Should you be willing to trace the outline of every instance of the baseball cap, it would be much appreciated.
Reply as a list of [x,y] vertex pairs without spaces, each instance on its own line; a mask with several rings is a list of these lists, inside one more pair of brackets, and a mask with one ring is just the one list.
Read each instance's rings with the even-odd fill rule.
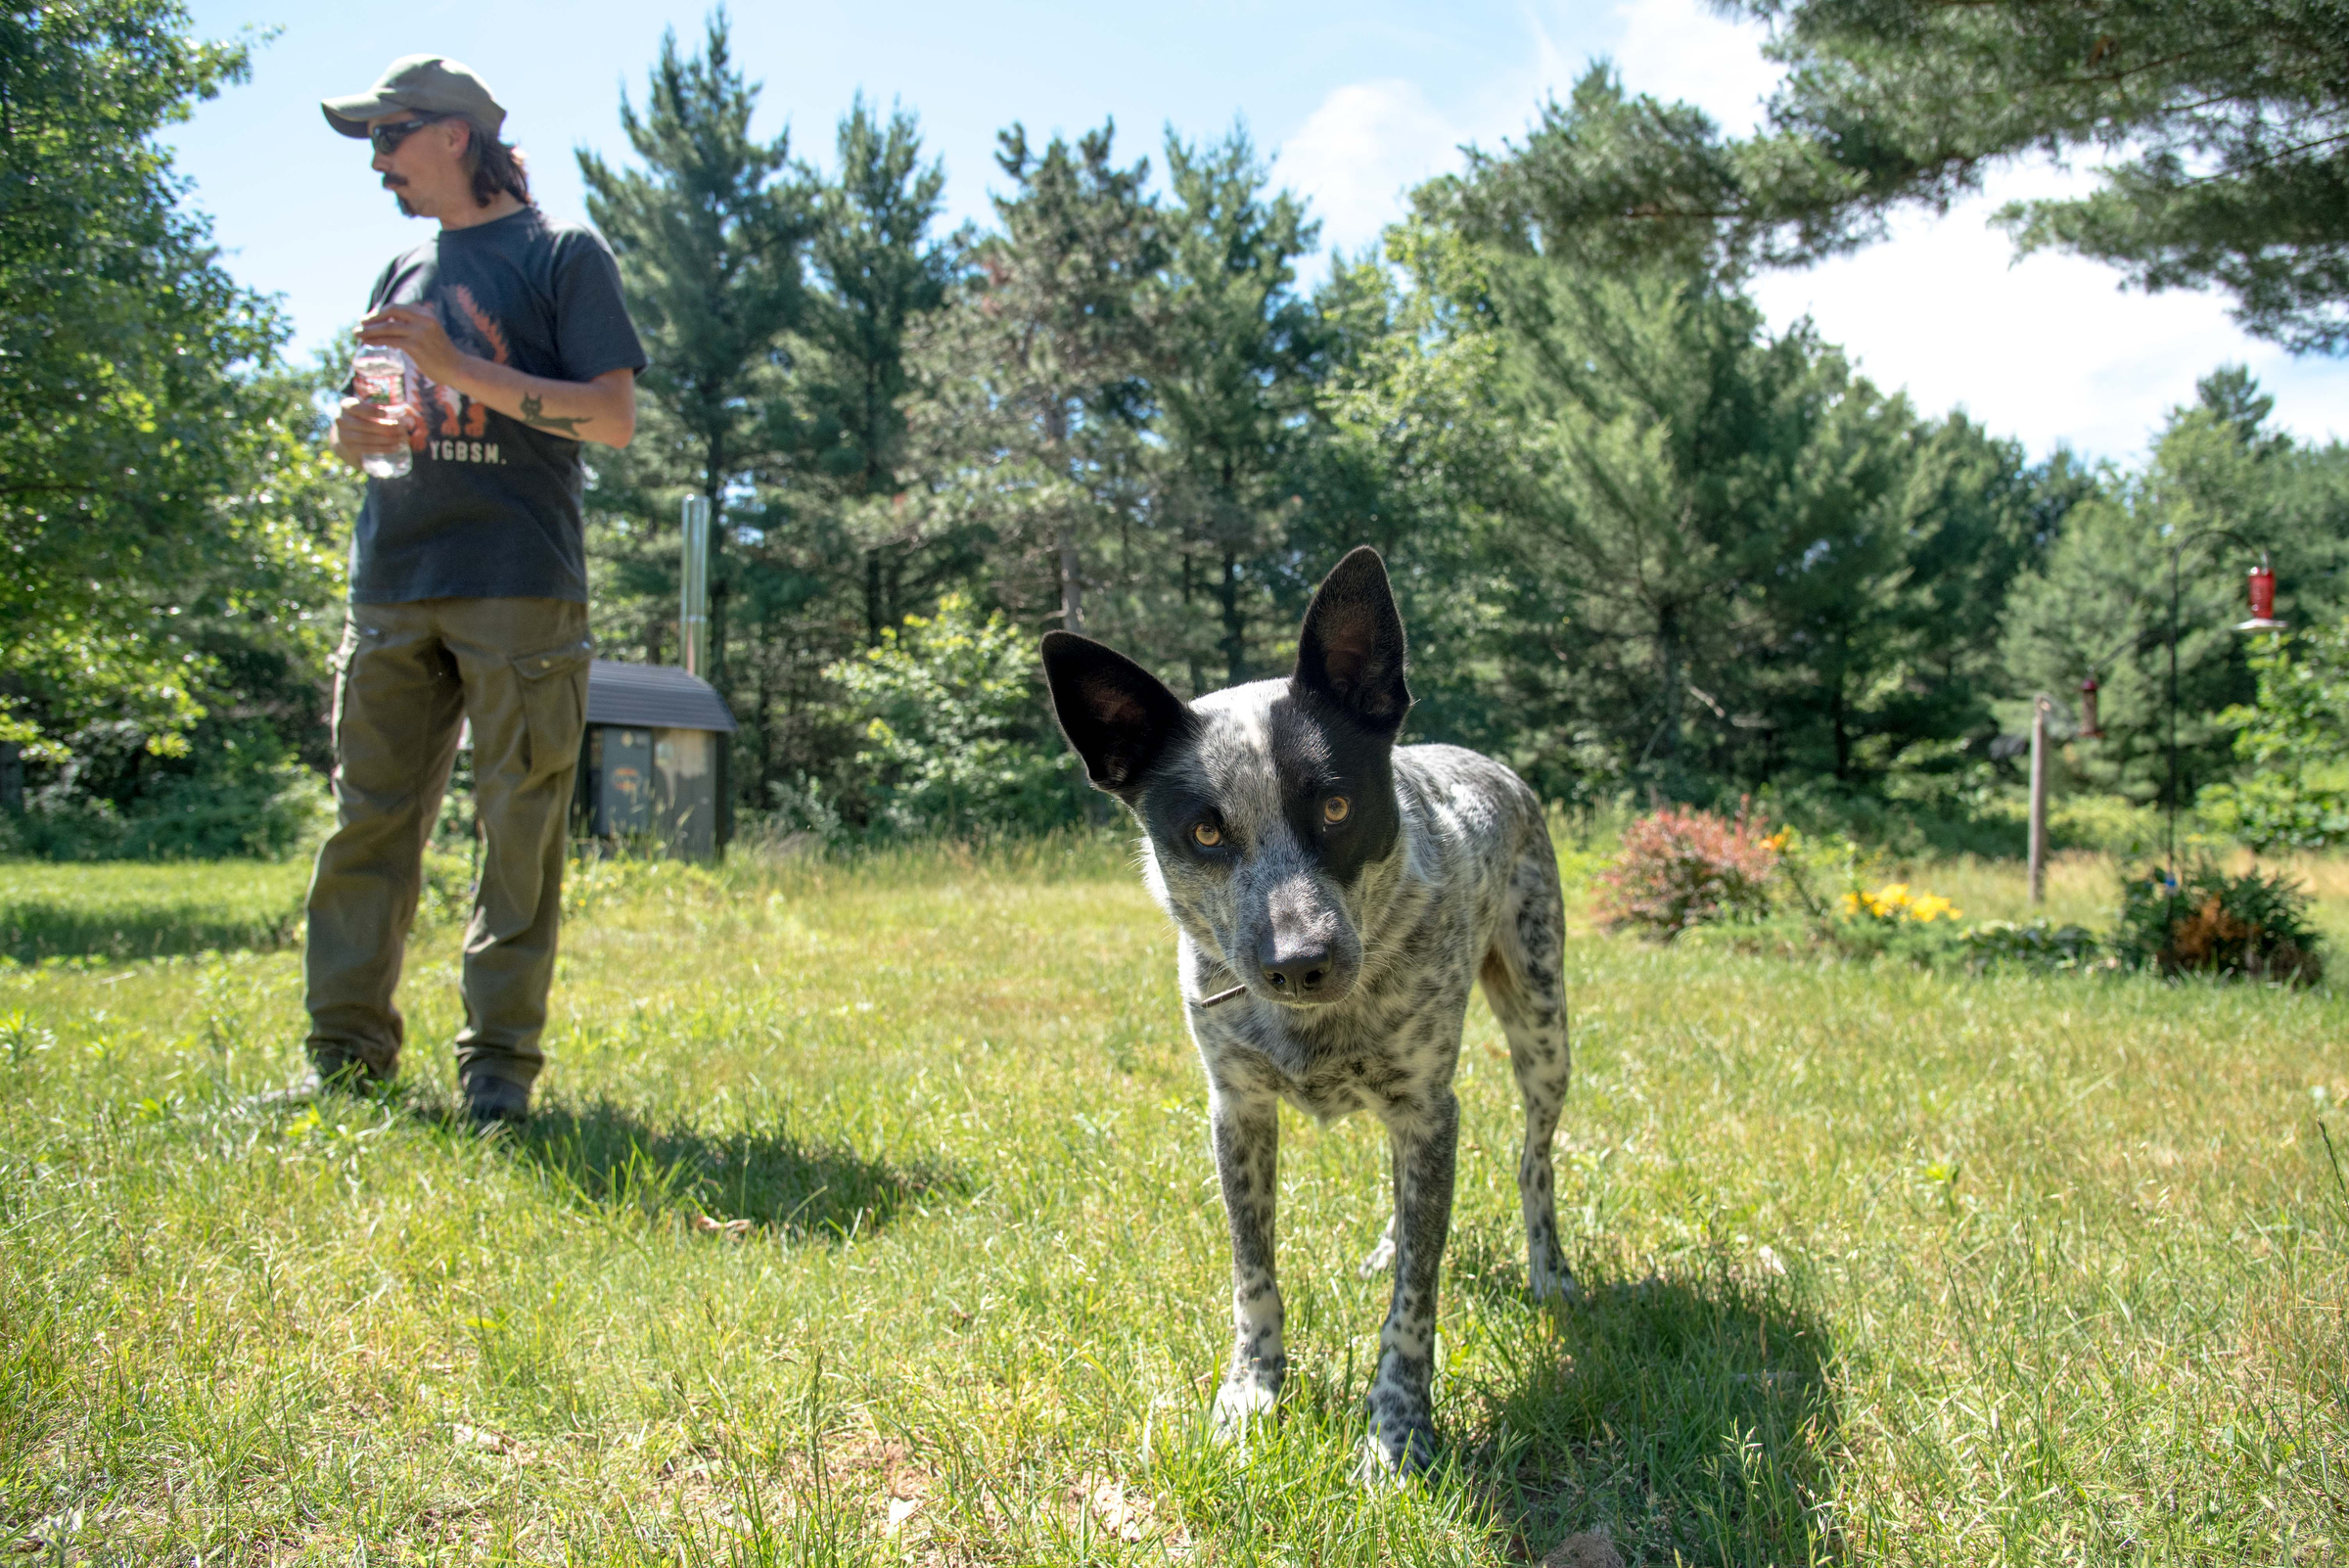
[[367,137],[367,121],[404,109],[420,113],[463,115],[480,123],[494,136],[506,115],[481,77],[465,65],[437,55],[413,55],[394,60],[375,85],[360,93],[321,101],[326,119],[339,133],[351,138]]

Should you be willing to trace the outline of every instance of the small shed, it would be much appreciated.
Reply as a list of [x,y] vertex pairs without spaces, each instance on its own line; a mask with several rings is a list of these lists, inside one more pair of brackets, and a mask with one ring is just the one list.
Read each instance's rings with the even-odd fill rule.
[[726,771],[729,747],[724,739],[738,728],[723,699],[708,682],[683,669],[598,660],[590,663],[585,734],[575,807],[581,831],[600,840],[657,840],[672,856],[713,858],[731,835]]

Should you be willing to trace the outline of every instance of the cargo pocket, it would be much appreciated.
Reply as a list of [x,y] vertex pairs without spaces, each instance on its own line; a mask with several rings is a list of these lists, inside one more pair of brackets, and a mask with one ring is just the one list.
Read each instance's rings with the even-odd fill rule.
[[330,743],[334,756],[340,761],[353,669],[357,661],[369,647],[380,645],[383,634],[379,628],[363,625],[354,620],[347,622],[345,635],[330,661],[329,667],[333,679],[329,711]]
[[576,762],[585,725],[586,677],[593,647],[591,639],[580,638],[512,659],[520,688],[523,713],[526,779],[546,778]]

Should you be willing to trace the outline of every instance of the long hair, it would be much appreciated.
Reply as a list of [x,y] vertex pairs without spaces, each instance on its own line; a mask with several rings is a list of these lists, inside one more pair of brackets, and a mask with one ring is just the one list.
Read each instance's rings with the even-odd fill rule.
[[478,207],[488,207],[502,191],[511,194],[526,207],[533,206],[528,180],[524,155],[469,116],[452,116],[461,119],[470,129],[466,159],[471,175],[473,192]]

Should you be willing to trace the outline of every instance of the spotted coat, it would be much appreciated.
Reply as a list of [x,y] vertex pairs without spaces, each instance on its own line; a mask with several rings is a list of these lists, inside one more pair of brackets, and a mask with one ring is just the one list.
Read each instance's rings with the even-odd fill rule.
[[1219,1427],[1232,1435],[1274,1407],[1287,1370],[1274,1242],[1279,1100],[1324,1122],[1366,1110],[1389,1131],[1395,1208],[1386,1238],[1364,1271],[1392,1263],[1394,1287],[1369,1394],[1365,1469],[1376,1474],[1410,1473],[1432,1459],[1431,1378],[1439,1267],[1450,1224],[1459,1112],[1451,1089],[1470,987],[1480,983],[1507,1038],[1526,1121],[1518,1176],[1535,1297],[1575,1293],[1557,1236],[1550,1148],[1571,1074],[1561,973],[1562,915],[1554,853],[1537,797],[1503,764],[1454,746],[1394,746],[1406,705],[1401,625],[1379,558],[1365,548],[1339,565],[1308,610],[1297,673],[1180,702],[1145,671],[1101,645],[1055,632],[1044,651],[1058,715],[1096,783],[1120,796],[1142,826],[1142,875],[1175,925],[1188,1023],[1209,1082],[1213,1146],[1233,1245],[1233,1348],[1218,1403]]

